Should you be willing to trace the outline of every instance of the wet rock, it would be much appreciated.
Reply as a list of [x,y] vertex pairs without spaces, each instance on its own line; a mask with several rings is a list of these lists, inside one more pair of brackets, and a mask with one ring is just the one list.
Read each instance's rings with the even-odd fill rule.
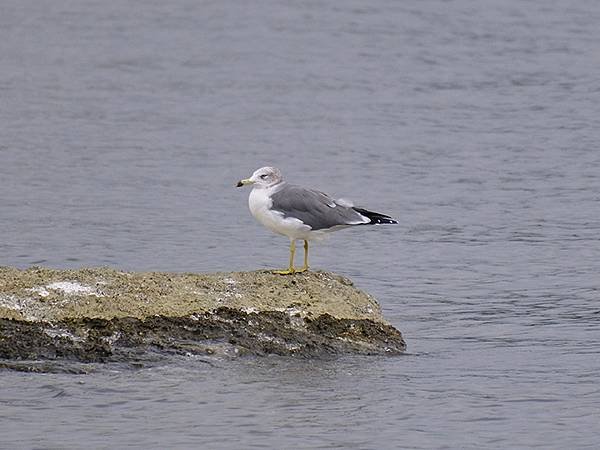
[[312,356],[337,353],[398,354],[406,348],[401,333],[384,320],[375,299],[354,287],[350,280],[331,273],[315,272],[283,276],[264,271],[208,274],[132,273],[105,268],[72,270],[54,270],[36,267],[26,270],[5,267],[0,269],[0,367],[36,371],[45,369],[38,362],[71,360],[87,363],[123,361],[130,362],[161,354],[234,356],[271,354]]

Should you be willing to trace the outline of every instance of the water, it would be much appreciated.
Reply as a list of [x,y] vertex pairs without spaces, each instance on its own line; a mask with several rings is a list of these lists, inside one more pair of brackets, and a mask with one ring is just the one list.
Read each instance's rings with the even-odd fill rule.
[[280,167],[291,182],[315,187],[399,218],[400,226],[341,231],[313,249],[312,266],[345,274],[380,300],[385,316],[406,335],[409,352],[400,358],[345,357],[326,360],[271,358],[204,361],[178,357],[139,369],[97,366],[90,375],[0,373],[0,448],[597,448],[600,415],[600,303],[600,99],[600,3],[551,1],[295,2],[102,2],[5,0],[0,7],[0,255],[0,265],[66,267],[107,265],[128,270],[202,271],[245,270],[286,265],[287,242],[256,225],[247,209],[247,192],[232,186],[266,163]]

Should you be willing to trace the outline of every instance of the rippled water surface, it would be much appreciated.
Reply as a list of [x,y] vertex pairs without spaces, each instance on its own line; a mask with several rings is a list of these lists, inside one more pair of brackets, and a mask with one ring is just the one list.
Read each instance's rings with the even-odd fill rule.
[[241,270],[284,266],[288,242],[256,225],[247,209],[247,192],[232,186],[266,163],[280,167],[288,179],[397,217],[401,225],[343,231],[313,248],[312,266],[348,275],[380,300],[385,316],[404,333],[410,351],[399,358],[344,357],[325,360],[302,360],[271,357],[235,360],[176,358],[139,368],[93,367],[90,375],[0,373],[0,448],[597,448],[600,417],[600,85],[600,3],[548,1],[296,2],[131,2],[3,0],[0,11],[0,265],[72,267],[107,265],[127,270],[200,271]]

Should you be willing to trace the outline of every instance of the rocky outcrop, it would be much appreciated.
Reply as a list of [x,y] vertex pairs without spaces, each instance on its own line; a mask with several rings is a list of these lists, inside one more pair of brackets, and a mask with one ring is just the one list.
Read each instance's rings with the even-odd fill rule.
[[312,356],[337,353],[398,354],[406,348],[401,333],[383,319],[378,303],[369,295],[355,288],[349,279],[331,273],[313,272],[284,276],[264,271],[207,274],[141,273],[122,272],[106,268],[71,270],[55,270],[40,268],[22,270],[0,267],[0,366],[33,370],[38,366],[18,364],[14,361],[55,361],[72,360],[84,362],[131,361],[149,354],[173,353],[187,355],[220,355],[226,357],[247,354],[259,355],[268,354]]

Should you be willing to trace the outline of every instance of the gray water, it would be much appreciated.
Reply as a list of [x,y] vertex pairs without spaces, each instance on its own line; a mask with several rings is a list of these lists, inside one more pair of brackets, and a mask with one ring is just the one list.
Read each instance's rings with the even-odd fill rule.
[[2,0],[0,10],[0,264],[21,267],[36,265],[61,268],[106,265],[126,270],[221,271],[285,267],[288,242],[260,227],[247,212],[247,191],[232,186],[261,165],[277,165],[291,182],[317,188],[399,219],[400,225],[341,231],[312,249],[312,267],[342,273],[378,298],[387,319],[404,333],[409,351],[399,358],[347,357],[319,360],[270,357],[231,360],[176,357],[138,368],[95,365],[89,375],[0,373],[0,448],[598,448],[600,426],[600,2],[555,0],[374,2],[44,1]]

